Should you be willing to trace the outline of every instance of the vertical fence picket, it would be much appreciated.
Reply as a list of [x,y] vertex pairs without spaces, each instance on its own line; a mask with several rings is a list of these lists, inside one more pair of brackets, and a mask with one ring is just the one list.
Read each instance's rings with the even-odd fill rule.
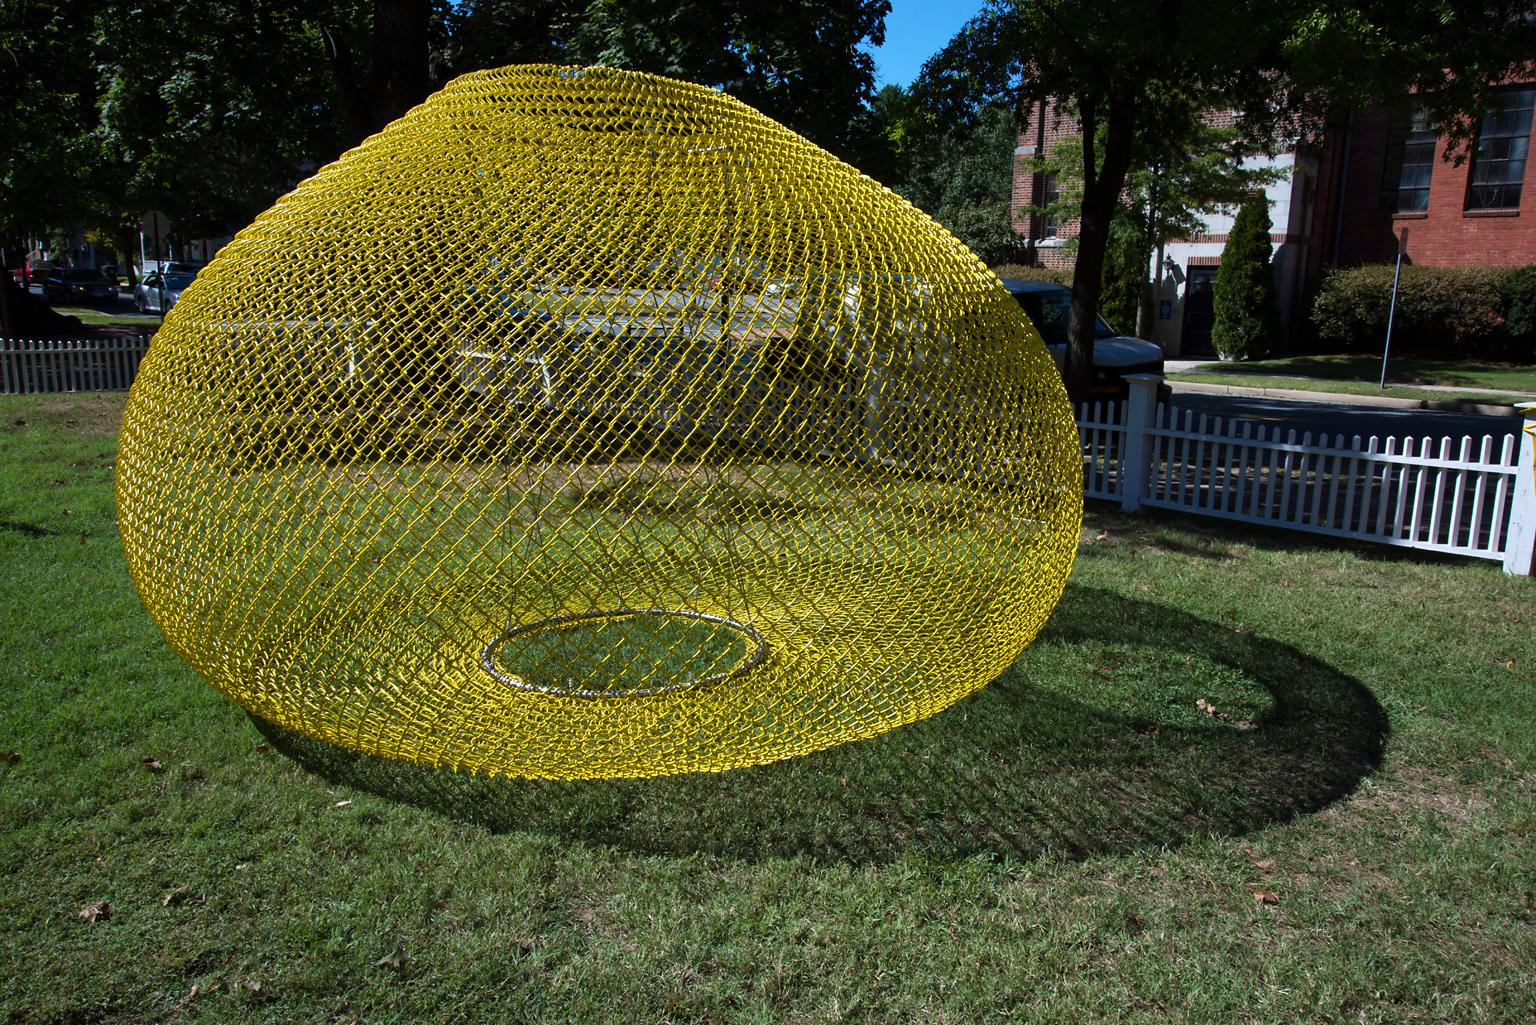
[[[1464,465],[1457,468],[1452,475],[1452,497],[1448,542],[1453,547],[1475,547],[1475,527],[1465,546],[1461,542],[1463,502],[1466,479],[1466,471]],[[1472,440],[1470,436],[1463,436],[1459,449],[1458,462],[1465,465],[1470,461]]]
[[[1185,438],[1180,436],[1168,438],[1168,467],[1166,497],[1177,505],[1183,504]],[[1192,413],[1183,409],[1181,418],[1176,411],[1172,419],[1171,429],[1177,435],[1181,435],[1183,429],[1187,429]]]
[[1203,467],[1207,446],[1206,438],[1208,422],[1208,415],[1201,412],[1194,431],[1201,437],[1190,440],[1191,449],[1189,477],[1190,481],[1190,497],[1187,504],[1193,508],[1200,508],[1203,496],[1202,485],[1204,477]]
[[1380,461],[1375,458],[1378,453],[1379,442],[1378,437],[1373,435],[1367,440],[1364,460],[1357,460],[1361,465],[1361,492],[1358,510],[1345,526],[1353,532],[1359,534],[1367,534],[1369,530],[1370,516],[1373,503],[1381,501],[1376,475]]
[[1218,416],[1212,420],[1212,433],[1210,467],[1210,485],[1207,497],[1206,510],[1216,510],[1223,504],[1231,482],[1226,474],[1227,464],[1226,452],[1230,447],[1227,426],[1222,417]]
[[1092,407],[1091,420],[1094,426],[1090,429],[1090,461],[1089,474],[1095,490],[1102,490],[1104,482],[1103,463],[1104,456],[1103,445],[1105,429],[1101,426],[1104,421],[1102,403],[1095,402]]
[[[1490,551],[1496,543],[1500,555],[1504,550],[1503,545],[1499,543],[1503,537],[1507,519],[1513,481],[1513,475],[1500,474],[1495,490],[1494,512],[1491,532]],[[1500,465],[1514,466],[1517,442],[1515,437],[1507,435],[1501,450]]]
[[[1411,463],[1404,461],[1399,467],[1394,495],[1393,527],[1391,536],[1395,539],[1403,539],[1408,507],[1408,498],[1411,476]],[[1402,440],[1402,455],[1405,460],[1411,459],[1414,454],[1414,440],[1412,436],[1405,436]]]
[[[1420,531],[1423,519],[1422,514],[1423,493],[1425,485],[1426,467],[1421,462],[1415,465],[1412,493],[1412,505],[1410,516],[1409,539],[1415,541],[1421,540]],[[1421,459],[1427,458],[1431,449],[1432,438],[1426,436],[1419,439],[1418,451]]]
[[1250,436],[1252,424],[1248,421],[1242,421],[1238,435],[1242,442],[1237,447],[1236,463],[1238,472],[1235,494],[1231,509],[1232,513],[1241,515],[1247,487],[1249,461],[1247,457],[1248,450],[1246,442]]
[[[1307,522],[1315,527],[1320,525],[1321,501],[1325,490],[1324,481],[1332,478],[1327,469],[1331,460],[1336,458],[1325,451],[1320,451],[1317,455],[1312,478],[1310,507],[1307,516]],[[1325,450],[1329,447],[1326,433],[1321,433],[1318,443],[1319,448]],[[1310,441],[1310,433],[1306,437]]]
[[1390,436],[1386,440],[1383,454],[1386,458],[1382,459],[1380,485],[1373,534],[1379,537],[1386,535],[1386,520],[1392,501],[1392,482],[1398,465],[1391,457],[1396,454],[1397,438]]
[[[1488,551],[1492,545],[1490,536],[1490,543],[1485,545],[1482,538],[1482,529],[1485,512],[1485,505],[1488,477],[1487,470],[1474,472],[1472,505],[1470,523],[1469,547],[1477,551]],[[1479,450],[1478,464],[1485,466],[1490,463],[1492,455],[1492,437],[1484,434]]]
[[[1341,529],[1347,529],[1347,525],[1354,520],[1356,506],[1355,502],[1359,472],[1359,458],[1352,455],[1347,461],[1346,480],[1346,491],[1344,504],[1339,512],[1338,523]],[[1349,446],[1350,453],[1358,453],[1360,446],[1360,436],[1354,435]]]
[[[1426,539],[1431,545],[1440,543],[1442,524],[1444,523],[1443,510],[1444,496],[1447,473],[1443,465],[1430,468],[1433,484],[1428,531]],[[1451,442],[1449,438],[1442,438],[1439,446],[1438,459],[1448,460]]]
[[1278,505],[1274,518],[1281,523],[1289,520],[1289,504],[1292,491],[1292,479],[1295,463],[1294,447],[1296,442],[1296,433],[1294,429],[1289,429],[1286,434],[1284,451],[1280,460],[1282,478],[1278,498]]

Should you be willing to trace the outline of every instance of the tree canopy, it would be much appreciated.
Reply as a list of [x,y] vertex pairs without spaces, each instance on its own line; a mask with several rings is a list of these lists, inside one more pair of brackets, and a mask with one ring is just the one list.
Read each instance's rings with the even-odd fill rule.
[[0,239],[43,233],[58,226],[91,228],[126,250],[144,211],[163,210],[184,238],[235,231],[305,175],[404,112],[456,73],[523,61],[601,63],[680,76],[733,93],[832,150],[851,155],[873,90],[873,61],[859,44],[881,42],[888,0],[663,2],[659,0],[319,0],[164,0],[150,7],[123,0],[28,0],[0,12],[0,87],[12,102],[0,115],[0,185]]
[[1531,64],[1536,28],[1525,4],[1504,0],[1408,5],[1377,0],[1340,4],[1330,0],[1236,0],[1219,11],[1187,0],[1124,0],[1110,5],[1071,0],[995,0],[936,56],[933,95],[945,118],[975,120],[985,108],[1004,101],[1020,113],[1029,105],[1050,99],[1070,104],[1080,123],[1082,189],[1076,213],[1079,227],[1067,380],[1073,397],[1086,396],[1091,372],[1092,335],[1112,221],[1139,151],[1151,147],[1170,124],[1187,123],[1205,109],[1232,110],[1241,138],[1257,145],[1296,132],[1341,104],[1405,102],[1410,91],[1449,127],[1467,136],[1466,113],[1481,110],[1492,89]]

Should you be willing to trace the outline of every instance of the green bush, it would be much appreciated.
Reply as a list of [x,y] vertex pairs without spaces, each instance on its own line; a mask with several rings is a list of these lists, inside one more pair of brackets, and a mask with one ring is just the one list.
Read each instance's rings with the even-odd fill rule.
[[1278,314],[1277,297],[1271,266],[1270,220],[1267,197],[1260,192],[1244,201],[1229,232],[1214,284],[1214,319],[1211,342],[1222,359],[1244,360],[1265,354],[1278,334]]
[[1536,361],[1536,265],[1512,268],[1504,274],[1501,289],[1509,358],[1523,362]]
[[[1445,355],[1529,359],[1536,334],[1536,268],[1442,268],[1403,266],[1393,327],[1393,350]],[[1313,304],[1312,319],[1321,345],[1341,351],[1379,352],[1383,347],[1390,308],[1394,267],[1387,263],[1332,272],[1327,278]]]

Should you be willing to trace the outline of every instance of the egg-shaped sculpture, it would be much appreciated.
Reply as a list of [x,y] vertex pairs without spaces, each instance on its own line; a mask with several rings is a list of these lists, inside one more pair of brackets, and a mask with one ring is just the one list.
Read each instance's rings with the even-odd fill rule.
[[1078,434],[1053,362],[1018,305],[964,244],[892,192],[737,100],[707,88],[616,69],[527,66],[467,74],[297,187],[223,248],[164,320],[129,396],[118,463],[118,509],[127,561],[147,607],[171,644],[203,677],[257,716],[295,732],[375,755],[475,771],[543,778],[626,777],[748,766],[871,736],[935,713],[987,683],[1018,657],[1057,603],[1075,551],[1082,509]]

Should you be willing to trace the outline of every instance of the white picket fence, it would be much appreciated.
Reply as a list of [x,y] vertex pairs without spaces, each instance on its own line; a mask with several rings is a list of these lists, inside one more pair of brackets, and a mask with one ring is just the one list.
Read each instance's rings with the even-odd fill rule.
[[92,339],[0,339],[0,394],[126,390],[130,387],[150,343],[148,336]]
[[1369,437],[1319,434],[1216,417],[1154,403],[1158,378],[1139,374],[1125,404],[1082,406],[1078,415],[1086,496],[1119,502],[1127,512],[1146,506],[1334,536],[1502,561],[1506,572],[1530,575],[1536,525],[1536,406],[1523,407],[1527,420],[1523,438]]

